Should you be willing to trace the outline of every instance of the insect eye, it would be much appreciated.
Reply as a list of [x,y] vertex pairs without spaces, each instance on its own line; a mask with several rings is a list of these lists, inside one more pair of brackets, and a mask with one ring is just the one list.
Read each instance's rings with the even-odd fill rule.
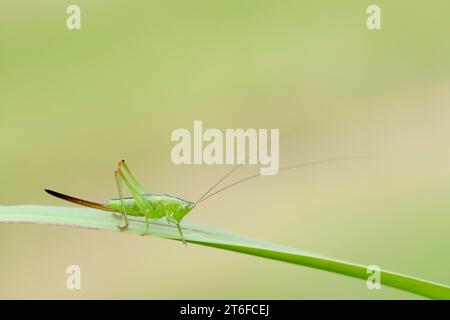
[[185,205],[184,203],[182,207],[185,209],[189,206],[185,203]]

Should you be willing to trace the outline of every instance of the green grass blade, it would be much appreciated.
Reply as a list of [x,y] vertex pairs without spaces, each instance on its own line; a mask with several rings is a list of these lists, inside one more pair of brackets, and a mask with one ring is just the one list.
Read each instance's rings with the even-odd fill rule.
[[[182,222],[182,226],[185,238],[188,242],[242,253],[319,269],[366,280],[368,276],[367,271],[367,266],[338,260],[296,249],[257,240],[235,234],[214,229],[186,222]],[[39,206],[29,205],[21,206],[0,206],[0,222],[9,223],[28,223],[51,224],[103,230],[117,231],[118,222],[110,213],[88,208]],[[418,294],[429,298],[440,299],[450,299],[450,286],[440,284],[417,278],[388,271],[381,270],[381,284]],[[167,223],[163,220],[157,220],[152,223],[149,230],[151,235],[171,239],[178,240],[178,232],[175,226]],[[145,219],[131,217],[128,233],[142,234],[145,230]]]

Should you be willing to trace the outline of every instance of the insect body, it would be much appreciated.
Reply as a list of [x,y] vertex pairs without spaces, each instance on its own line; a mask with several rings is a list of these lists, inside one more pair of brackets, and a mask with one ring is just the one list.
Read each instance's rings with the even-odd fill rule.
[[[111,199],[106,204],[102,204],[84,200],[66,195],[50,190],[44,190],[48,193],[61,199],[85,206],[106,211],[120,213],[124,224],[117,227],[122,231],[127,229],[129,225],[128,216],[141,216],[145,218],[146,224],[146,230],[145,234],[148,234],[148,228],[151,219],[156,219],[165,218],[170,223],[175,224],[179,232],[181,241],[186,244],[180,225],[180,223],[187,214],[201,202],[231,187],[261,175],[255,174],[244,178],[212,192],[218,185],[242,165],[236,166],[209,189],[200,199],[195,202],[190,201],[177,197],[165,194],[147,194],[132,174],[124,160],[122,160],[114,174],[116,182],[119,198]],[[330,159],[310,162],[292,166],[280,168],[279,171],[287,170],[348,158],[348,157]],[[123,187],[124,185],[133,196],[125,198],[123,195]]]
[[[124,225],[118,227],[121,231],[125,230],[129,227],[128,216],[141,216],[145,217],[146,223],[146,233],[147,235],[150,219],[166,218],[168,222],[173,223],[177,226],[182,241],[186,245],[180,225],[181,220],[195,207],[196,203],[177,197],[164,194],[147,194],[132,174],[124,160],[119,162],[118,168],[114,173],[118,190],[119,198],[109,200],[106,205],[92,202],[72,197],[50,190],[44,190],[48,193],[56,197],[85,206],[107,211],[117,212],[121,214],[124,220]],[[128,189],[133,197],[123,198],[123,184]]]
[[193,202],[165,194],[141,194],[142,200],[146,202],[153,208],[146,213],[148,214],[143,214],[142,210],[139,206],[137,201],[132,197],[120,199],[112,199],[108,201],[108,206],[117,212],[121,212],[122,208],[122,202],[123,200],[127,215],[134,216],[147,216],[152,219],[166,218],[169,222],[177,223],[181,221],[183,217],[191,211],[195,205]]
[[[180,226],[181,220],[195,207],[195,203],[187,200],[165,194],[140,194],[137,199],[132,197],[130,198],[114,199],[108,200],[108,205],[114,212],[126,212],[126,215],[135,216],[144,216],[146,219],[146,232],[148,232],[149,219],[155,219],[166,218],[168,222],[173,223],[177,226],[182,240],[185,243]],[[120,229],[126,229],[127,223],[124,227],[120,227]]]

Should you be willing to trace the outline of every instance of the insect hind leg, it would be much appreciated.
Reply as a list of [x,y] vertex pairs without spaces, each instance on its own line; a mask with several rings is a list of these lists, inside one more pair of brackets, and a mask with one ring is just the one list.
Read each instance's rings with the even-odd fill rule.
[[122,187],[122,183],[120,171],[118,168],[114,173],[115,178],[119,196],[121,204],[122,211],[121,214],[124,220],[125,220],[125,224],[123,226],[119,225],[118,227],[120,231],[123,231],[128,229],[129,223],[124,203],[123,196]]
[[130,192],[137,205],[138,206],[142,216],[144,216],[146,220],[146,226],[144,235],[148,235],[149,223],[149,219],[154,209],[150,203],[141,195],[137,189],[136,191],[135,185],[131,182],[128,179],[123,172],[121,167],[119,167],[116,172],[121,182],[123,182],[126,187]]
[[130,184],[133,188],[139,194],[143,194],[146,192],[131,172],[128,166],[125,161],[126,160],[120,160],[118,164],[119,168],[124,170],[121,170],[122,173],[127,175],[128,176],[128,180]]

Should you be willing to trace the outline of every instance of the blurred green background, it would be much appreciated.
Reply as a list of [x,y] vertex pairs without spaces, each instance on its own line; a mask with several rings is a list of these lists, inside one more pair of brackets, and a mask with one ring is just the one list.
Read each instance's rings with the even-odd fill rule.
[[[125,158],[149,192],[165,192],[194,200],[229,169],[225,166],[174,166],[170,159],[170,132],[179,127],[191,129],[194,120],[202,120],[206,128],[281,128],[281,165],[341,155],[370,154],[371,158],[328,164],[256,179],[211,199],[190,214],[189,221],[358,263],[370,264],[439,282],[450,284],[450,196],[450,21],[450,1],[375,1],[382,9],[382,31],[369,31],[366,27],[366,8],[374,1],[234,1],[179,0],[157,1],[42,1],[2,0],[0,7],[0,99],[1,205],[25,204],[68,205],[42,192],[45,187],[100,202],[116,195],[113,173],[118,160]],[[229,252],[150,237],[40,225],[0,225],[0,298],[164,298],[171,299],[224,298],[313,298],[404,299],[418,296],[385,287],[370,292],[364,282],[330,273]],[[82,30],[66,30],[66,7],[71,3],[81,6]],[[82,267],[81,291],[66,289],[66,267],[72,263]],[[235,178],[257,170],[254,165],[244,169]]]

